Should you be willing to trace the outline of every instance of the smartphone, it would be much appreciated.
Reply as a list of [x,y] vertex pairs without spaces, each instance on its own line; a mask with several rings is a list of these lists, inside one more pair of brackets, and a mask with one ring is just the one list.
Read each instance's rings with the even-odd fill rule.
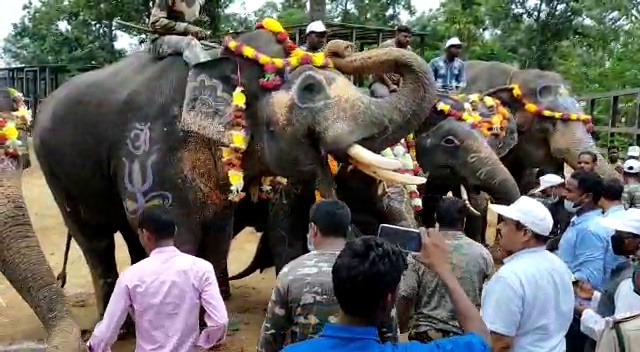
[[420,231],[417,229],[408,228],[386,224],[379,225],[378,237],[404,250],[417,253],[421,251],[422,244]]

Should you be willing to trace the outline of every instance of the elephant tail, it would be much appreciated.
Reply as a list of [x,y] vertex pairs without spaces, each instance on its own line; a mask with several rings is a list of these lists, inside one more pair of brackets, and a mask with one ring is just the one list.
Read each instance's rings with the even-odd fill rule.
[[65,246],[63,261],[63,265],[61,270],[59,274],[57,275],[56,280],[61,288],[64,288],[66,284],[67,276],[67,267],[72,237],[70,231],[68,231]]
[[79,328],[72,318],[70,309],[63,290],[57,284],[52,270],[47,261],[37,239],[26,208],[21,188],[21,173],[16,170],[0,170],[0,233],[0,269],[8,281],[33,310],[49,334],[47,341],[47,351],[81,351],[83,347]]
[[247,277],[259,270],[261,273],[266,269],[274,266],[275,264],[272,256],[270,252],[268,237],[267,233],[263,233],[260,238],[256,251],[255,255],[249,265],[239,273],[232,276],[228,279],[231,281],[239,280]]

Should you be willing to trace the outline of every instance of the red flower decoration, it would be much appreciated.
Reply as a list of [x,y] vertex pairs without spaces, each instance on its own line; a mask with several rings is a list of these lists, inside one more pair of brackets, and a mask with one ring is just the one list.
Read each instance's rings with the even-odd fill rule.
[[6,120],[4,119],[0,119],[0,128],[5,127],[6,125]]

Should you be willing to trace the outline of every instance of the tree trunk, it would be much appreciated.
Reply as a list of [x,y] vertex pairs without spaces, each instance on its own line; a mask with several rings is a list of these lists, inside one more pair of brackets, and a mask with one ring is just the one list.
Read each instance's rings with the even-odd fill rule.
[[326,18],[326,14],[327,2],[326,0],[310,0],[309,3],[309,15],[310,21],[323,20],[323,22]]

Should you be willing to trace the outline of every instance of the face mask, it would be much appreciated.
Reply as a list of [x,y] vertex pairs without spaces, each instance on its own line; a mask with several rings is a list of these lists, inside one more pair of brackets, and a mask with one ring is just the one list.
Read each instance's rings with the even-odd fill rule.
[[308,232],[307,237],[307,247],[309,250],[310,251],[314,251],[315,249],[314,245],[310,237],[310,235]]
[[570,213],[575,213],[579,210],[581,206],[576,206],[574,202],[569,200],[564,199],[564,208]]

